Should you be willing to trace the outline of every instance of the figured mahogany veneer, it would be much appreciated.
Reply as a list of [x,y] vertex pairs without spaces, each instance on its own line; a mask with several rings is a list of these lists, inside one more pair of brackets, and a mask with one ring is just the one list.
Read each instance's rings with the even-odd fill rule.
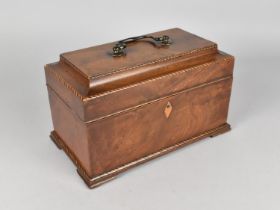
[[92,47],[62,54],[59,62],[46,65],[45,70],[54,130],[51,134],[51,138],[59,148],[63,149],[78,168],[78,172],[88,186],[93,188],[113,178],[120,173],[132,167],[206,137],[218,135],[230,130],[227,119],[231,90],[234,61],[233,57],[218,50],[216,44],[180,29],[172,29],[151,34],[155,36],[168,35],[172,40],[172,44],[167,47],[158,47],[145,41],[131,43],[127,49],[127,56],[114,58],[110,53],[113,43]]

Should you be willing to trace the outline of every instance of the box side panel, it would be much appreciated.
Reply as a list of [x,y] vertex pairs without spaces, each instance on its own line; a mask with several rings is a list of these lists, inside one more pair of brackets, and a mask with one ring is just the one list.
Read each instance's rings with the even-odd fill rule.
[[188,89],[136,108],[123,113],[98,120],[87,124],[89,135],[89,142],[91,157],[91,161],[94,165],[92,172],[93,177],[109,172],[146,156],[195,136],[202,134],[207,131],[218,127],[226,123],[232,82],[232,75]]
[[55,91],[63,102],[72,109],[79,118],[83,120],[84,118],[84,106],[83,99],[87,93],[86,85],[89,83],[84,79],[82,78],[70,68],[68,66],[58,63],[52,63],[54,64],[49,64],[45,66],[46,83],[48,87]]
[[90,158],[88,140],[87,129],[84,123],[78,119],[76,115],[62,100],[49,86],[48,88],[49,98],[51,110],[53,124],[54,130],[59,136],[61,140],[67,146],[70,151],[75,157],[86,171],[90,175],[91,169]]

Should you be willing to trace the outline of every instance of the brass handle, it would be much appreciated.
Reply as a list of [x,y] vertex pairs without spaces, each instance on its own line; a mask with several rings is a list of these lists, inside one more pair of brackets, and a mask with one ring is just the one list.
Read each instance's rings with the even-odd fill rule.
[[112,55],[115,57],[122,56],[126,54],[125,51],[125,49],[128,43],[133,42],[144,39],[146,39],[148,38],[153,40],[158,43],[162,46],[170,45],[172,42],[168,35],[164,35],[160,37],[156,37],[147,35],[141,35],[143,36],[132,37],[118,41],[113,48],[113,50]]

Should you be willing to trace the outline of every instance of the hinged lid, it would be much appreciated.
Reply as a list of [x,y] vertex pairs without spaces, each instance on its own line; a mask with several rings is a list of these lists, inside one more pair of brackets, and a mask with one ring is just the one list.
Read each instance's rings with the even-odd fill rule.
[[60,62],[69,65],[83,77],[88,80],[88,94],[92,95],[129,85],[176,71],[192,66],[207,62],[214,58],[215,54],[217,54],[217,45],[214,43],[177,28],[149,34],[149,36],[161,37],[165,35],[171,39],[171,44],[162,46],[157,43],[153,40],[144,39],[131,42],[126,45],[126,55],[115,57],[112,54],[112,50],[116,43],[111,43],[70,52],[61,54],[60,58]]

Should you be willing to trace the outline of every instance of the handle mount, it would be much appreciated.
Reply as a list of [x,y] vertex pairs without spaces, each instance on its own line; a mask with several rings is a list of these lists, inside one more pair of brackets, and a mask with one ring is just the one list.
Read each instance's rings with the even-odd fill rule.
[[160,44],[162,46],[166,46],[172,44],[172,42],[169,36],[165,35],[161,36],[162,37],[157,37],[146,35],[141,35],[143,36],[132,37],[118,41],[115,45],[112,50],[112,56],[117,57],[123,56],[127,53],[125,53],[125,48],[126,48],[128,43],[133,42],[140,40],[149,38],[150,39],[154,40],[155,42]]

